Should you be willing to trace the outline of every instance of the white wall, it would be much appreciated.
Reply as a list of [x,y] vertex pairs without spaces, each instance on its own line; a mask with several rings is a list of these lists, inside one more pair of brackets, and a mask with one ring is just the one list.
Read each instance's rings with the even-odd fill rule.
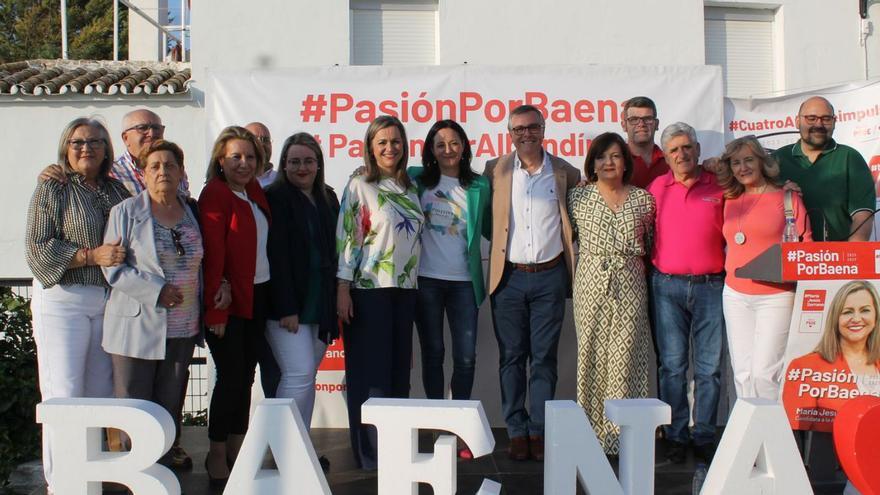
[[[705,5],[734,7],[776,9],[775,25],[776,39],[780,65],[780,92],[795,92],[834,85],[845,82],[864,79],[865,55],[864,49],[859,43],[860,20],[857,1],[799,0],[728,0],[719,2],[707,1]],[[869,66],[875,76],[880,74],[880,35],[876,31],[880,23],[880,6],[874,4],[869,11],[875,24],[875,33],[869,37],[869,48],[873,47],[873,56],[869,60]]]
[[[439,0],[440,30],[440,64],[459,64],[466,61],[470,64],[568,64],[699,65],[704,63],[703,22],[703,0],[661,0],[617,1],[549,0],[541,2],[512,2],[508,0]],[[657,22],[668,18],[666,25]]]
[[114,153],[118,156],[124,149],[120,136],[122,115],[135,108],[145,106],[160,114],[166,126],[166,137],[180,145],[185,153],[186,168],[190,179],[192,193],[197,196],[201,188],[206,167],[204,136],[204,112],[190,99],[160,100],[90,101],[84,98],[73,101],[69,97],[62,100],[57,97],[40,101],[9,102],[0,100],[0,121],[4,130],[0,135],[0,149],[4,150],[3,157],[4,178],[0,183],[0,196],[4,211],[0,218],[0,278],[28,278],[32,276],[24,259],[24,243],[25,223],[29,201],[36,186],[36,176],[46,165],[56,162],[59,138],[64,127],[73,119],[82,116],[96,116],[103,120],[113,138]]
[[[128,15],[129,24],[128,51],[129,60],[146,61],[161,61],[164,53],[161,32],[143,17],[129,10]],[[134,0],[130,2],[152,19],[162,25],[168,24],[168,0]]]
[[193,75],[198,80],[203,77],[204,70],[209,68],[238,69],[330,65],[349,65],[349,0],[262,0],[258,2],[243,2],[239,0],[212,0],[199,5],[193,15],[191,40],[192,48]]

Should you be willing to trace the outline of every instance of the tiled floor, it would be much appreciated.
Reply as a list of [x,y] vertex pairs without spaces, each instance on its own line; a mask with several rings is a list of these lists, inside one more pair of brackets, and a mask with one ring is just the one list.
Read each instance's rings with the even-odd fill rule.
[[[496,447],[492,455],[469,461],[458,461],[458,494],[474,494],[485,477],[502,483],[502,493],[506,495],[537,495],[543,492],[543,464],[535,462],[514,462],[507,458],[507,439],[504,430],[495,429]],[[334,495],[371,495],[377,493],[375,474],[356,469],[349,448],[348,431],[343,429],[317,429],[312,432],[316,453],[324,455],[331,461],[331,469],[327,479]],[[194,428],[186,427],[183,434],[182,443],[194,459],[194,469],[179,474],[182,490],[185,495],[219,495],[221,490],[212,490],[209,486],[203,463],[208,448],[207,433],[204,428]],[[655,493],[659,495],[690,495],[694,465],[693,459],[690,455],[686,463],[678,465],[665,462],[662,441],[657,448],[655,479]],[[839,495],[843,489],[840,482],[814,487],[816,495]],[[421,450],[429,450],[431,434],[426,432],[420,438]],[[41,495],[45,493],[44,487],[23,492],[33,495]],[[429,488],[423,488],[419,494],[428,494],[432,492]]]

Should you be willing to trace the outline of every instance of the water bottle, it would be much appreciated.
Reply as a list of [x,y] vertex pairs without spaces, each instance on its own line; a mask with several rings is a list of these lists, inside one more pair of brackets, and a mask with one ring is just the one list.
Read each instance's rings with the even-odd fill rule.
[[797,228],[794,218],[786,218],[786,221],[783,233],[782,242],[786,243],[795,242],[799,242],[799,237]]
[[697,463],[692,484],[692,495],[698,495],[700,494],[707,475],[707,465],[704,463]]

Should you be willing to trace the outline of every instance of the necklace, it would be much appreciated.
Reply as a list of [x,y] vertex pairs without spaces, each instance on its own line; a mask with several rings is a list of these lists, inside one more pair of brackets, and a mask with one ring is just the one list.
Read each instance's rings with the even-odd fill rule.
[[742,219],[750,213],[762,198],[767,186],[766,182],[757,194],[757,198],[747,210],[743,212],[745,200],[745,195],[743,198],[743,203],[739,206],[740,214],[738,218],[738,229],[734,236],[734,242],[739,245],[743,245],[747,239],[742,227]]
[[612,190],[605,193],[597,184],[597,190],[608,207],[615,213],[619,212],[628,197],[629,192],[625,186],[617,190]]

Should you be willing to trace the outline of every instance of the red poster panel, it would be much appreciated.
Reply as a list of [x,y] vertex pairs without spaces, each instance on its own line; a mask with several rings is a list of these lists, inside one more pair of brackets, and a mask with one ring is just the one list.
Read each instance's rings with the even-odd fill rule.
[[815,242],[811,243],[782,243],[782,275],[784,280],[840,280],[863,279],[880,279],[880,242]]

